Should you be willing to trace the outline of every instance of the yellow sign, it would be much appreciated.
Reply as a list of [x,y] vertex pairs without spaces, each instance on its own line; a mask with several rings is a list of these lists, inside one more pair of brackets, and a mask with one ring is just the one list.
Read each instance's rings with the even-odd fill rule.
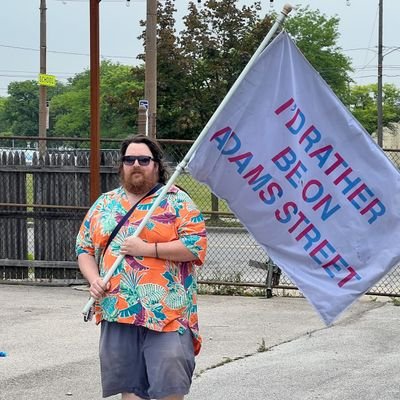
[[44,86],[48,86],[52,87],[56,86],[56,78],[54,75],[40,74],[39,75],[39,85]]

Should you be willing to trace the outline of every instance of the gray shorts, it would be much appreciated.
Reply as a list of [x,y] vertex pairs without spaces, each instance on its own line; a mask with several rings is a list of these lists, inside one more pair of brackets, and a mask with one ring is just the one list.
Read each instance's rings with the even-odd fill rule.
[[103,396],[106,397],[125,392],[134,394],[144,399],[158,399],[172,395],[186,395],[190,389],[195,363],[192,335],[189,329],[183,334],[176,332],[155,332],[146,328],[124,323],[109,322],[103,320],[101,324],[100,351],[100,360]]

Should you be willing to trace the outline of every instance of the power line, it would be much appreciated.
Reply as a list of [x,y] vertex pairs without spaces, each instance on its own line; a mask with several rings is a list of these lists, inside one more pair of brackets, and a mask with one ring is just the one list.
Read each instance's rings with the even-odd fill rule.
[[[379,7],[378,8],[377,6],[375,15],[374,20],[374,22],[372,27],[370,36],[368,44],[368,46],[370,46],[372,41],[374,32],[375,32],[377,20],[378,19]],[[365,64],[368,56],[367,51],[365,54],[364,60],[364,64]]]
[[[355,79],[368,78],[376,78],[376,75],[364,75],[362,76],[356,76],[352,77]],[[394,74],[383,74],[384,77],[388,77],[391,78],[396,77],[400,77],[400,74],[392,75]]]
[[362,51],[366,50],[375,51],[377,50],[372,50],[376,48],[376,46],[372,46],[370,47],[355,48],[349,49],[342,49],[343,52],[352,51]]
[[[31,51],[39,52],[40,50],[41,49],[27,47],[17,46],[12,45],[0,44],[0,47],[20,50]],[[88,53],[68,52],[66,51],[48,50],[47,51],[48,53],[63,54],[71,55],[84,56],[90,56],[90,54]],[[138,58],[133,56],[113,55],[104,55],[104,54],[100,56],[104,58],[117,59],[125,58],[128,59],[136,59]]]
[[[31,71],[21,70],[0,70],[0,73],[7,73],[5,72],[12,73],[37,73],[36,69],[35,71],[29,70]],[[70,75],[74,75],[75,73],[75,72],[57,71],[52,71],[52,74]]]
[[[0,74],[0,77],[15,78],[25,78],[29,79],[30,78],[34,78],[36,81],[38,76],[37,72],[36,74],[31,73],[33,74],[21,75],[4,74]],[[59,75],[57,75],[57,78],[60,79],[67,79],[71,77],[71,75],[67,76]]]

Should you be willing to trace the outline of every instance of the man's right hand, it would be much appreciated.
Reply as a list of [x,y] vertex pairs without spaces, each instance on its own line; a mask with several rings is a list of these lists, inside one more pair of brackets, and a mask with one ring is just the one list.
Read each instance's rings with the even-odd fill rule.
[[106,292],[110,289],[110,282],[106,283],[105,285],[101,277],[97,277],[94,281],[91,282],[89,290],[91,297],[92,297],[96,300],[100,300],[101,298],[105,296]]

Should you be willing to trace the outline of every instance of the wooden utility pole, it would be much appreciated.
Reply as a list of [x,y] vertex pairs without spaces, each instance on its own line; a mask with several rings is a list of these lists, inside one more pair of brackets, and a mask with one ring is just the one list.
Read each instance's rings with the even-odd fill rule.
[[377,105],[377,109],[378,119],[377,123],[378,127],[377,132],[377,138],[378,144],[382,149],[383,145],[383,81],[382,83],[383,77],[383,0],[379,0],[379,11],[378,44],[378,82]]
[[90,202],[93,203],[99,196],[101,191],[100,180],[100,91],[99,87],[100,83],[99,40],[99,2],[102,0],[90,0],[90,111],[91,118],[90,121]]
[[[46,0],[41,0],[40,5],[40,74],[46,74],[47,39],[46,28]],[[39,85],[39,138],[41,139],[46,138],[47,134],[47,88],[43,85]],[[46,140],[39,140],[39,154],[42,155],[46,152]]]
[[148,102],[148,135],[154,139],[156,136],[156,126],[157,104],[157,0],[147,0],[146,34],[145,65],[145,97]]

